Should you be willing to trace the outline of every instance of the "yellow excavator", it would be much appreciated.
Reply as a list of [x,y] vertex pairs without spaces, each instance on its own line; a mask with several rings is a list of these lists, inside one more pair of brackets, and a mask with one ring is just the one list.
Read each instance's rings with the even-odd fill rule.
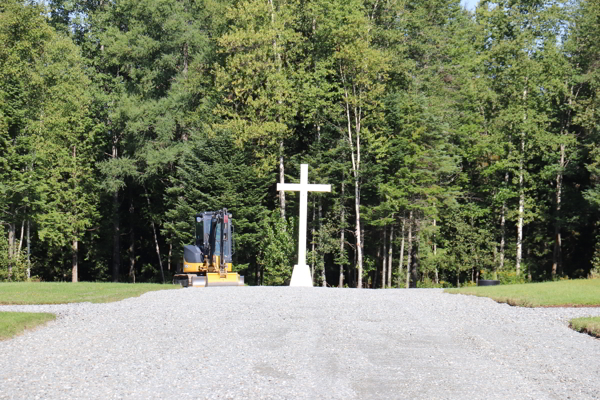
[[179,272],[174,276],[173,283],[186,287],[227,286],[244,286],[244,277],[233,271],[232,266],[233,244],[233,233],[232,216],[226,209],[218,211],[207,211],[195,215],[195,244],[184,246],[183,262]]

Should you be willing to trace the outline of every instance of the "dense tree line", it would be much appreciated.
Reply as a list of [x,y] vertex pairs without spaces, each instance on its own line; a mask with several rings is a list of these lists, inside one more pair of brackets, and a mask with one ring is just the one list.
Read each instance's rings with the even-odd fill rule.
[[455,286],[491,277],[507,282],[597,276],[600,270],[600,41],[600,1],[482,0],[473,13],[462,9],[458,0],[49,0],[45,2],[6,0],[0,7],[0,279],[151,281],[168,282],[180,263],[182,246],[193,238],[193,214],[227,207],[234,216],[237,270],[252,284],[285,284],[295,261],[298,196],[276,192],[276,182],[298,180],[300,163],[310,163],[310,182],[332,184],[332,194],[309,194],[309,260],[316,285],[363,287]]

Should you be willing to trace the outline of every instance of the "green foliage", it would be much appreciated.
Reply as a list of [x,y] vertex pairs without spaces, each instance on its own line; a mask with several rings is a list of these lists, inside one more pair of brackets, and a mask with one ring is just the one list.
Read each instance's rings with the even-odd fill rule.
[[[9,255],[9,245],[7,241],[3,240],[0,243],[0,281],[4,281],[8,280],[13,281],[22,281],[27,280],[27,260],[25,254],[17,252],[11,258]],[[0,225],[0,237],[4,237],[4,228]],[[10,267],[10,273],[8,272]]]
[[262,284],[267,285],[285,285],[289,284],[293,267],[295,263],[296,242],[292,233],[294,230],[294,224],[289,220],[282,219],[277,211],[277,209],[268,213],[265,213],[260,225],[260,231],[262,239],[258,245],[258,252],[257,261],[261,269],[263,275]]
[[442,280],[438,282],[440,283],[436,283],[429,278],[426,278],[422,281],[418,281],[417,283],[417,287],[420,288],[449,288],[453,287],[452,283]]
[[517,284],[521,284],[525,283],[526,279],[522,274],[517,275],[515,271],[509,270],[502,270],[497,272],[497,276],[495,279],[500,281],[500,283],[504,285]]

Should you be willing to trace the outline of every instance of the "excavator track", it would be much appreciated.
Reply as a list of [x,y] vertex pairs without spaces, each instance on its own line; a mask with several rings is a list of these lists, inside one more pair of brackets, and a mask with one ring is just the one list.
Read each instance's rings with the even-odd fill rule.
[[244,276],[241,276],[236,273],[229,273],[225,278],[221,278],[219,273],[208,273],[205,275],[200,275],[184,274],[176,275],[173,280],[173,284],[179,284],[184,287],[205,287],[228,286],[244,286]]

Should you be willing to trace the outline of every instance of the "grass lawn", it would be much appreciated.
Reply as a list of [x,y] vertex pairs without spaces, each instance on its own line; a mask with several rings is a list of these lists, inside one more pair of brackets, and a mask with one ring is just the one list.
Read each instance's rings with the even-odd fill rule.
[[457,289],[446,289],[446,292],[479,296],[489,297],[498,302],[507,303],[514,306],[537,307],[564,306],[570,307],[585,306],[600,306],[600,279],[583,279],[579,280],[569,280],[553,282],[507,285],[473,287],[469,287]]
[[39,325],[43,324],[56,318],[55,314],[45,313],[33,313],[11,312],[0,312],[0,340],[8,339],[23,332],[24,330],[33,328]]
[[148,291],[181,288],[177,285],[110,283],[88,282],[71,283],[67,282],[0,282],[0,305],[51,304],[59,304],[81,302],[101,303],[118,301],[131,297],[136,297]]
[[593,336],[600,337],[600,317],[589,317],[585,318],[577,318],[570,321],[570,327],[575,330],[579,332],[587,333]]

